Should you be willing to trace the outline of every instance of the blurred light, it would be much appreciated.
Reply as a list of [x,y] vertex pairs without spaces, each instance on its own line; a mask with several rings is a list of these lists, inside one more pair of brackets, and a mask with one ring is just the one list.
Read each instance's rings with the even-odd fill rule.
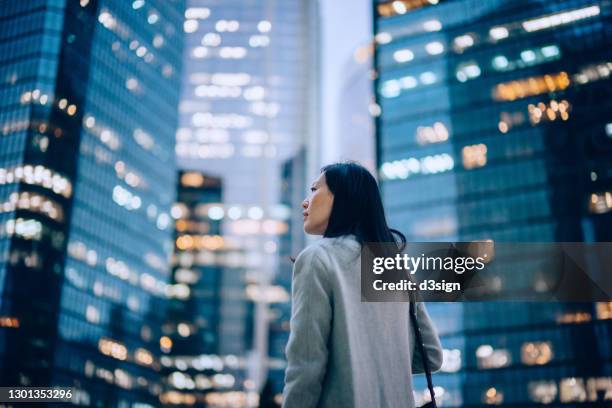
[[436,79],[436,75],[432,72],[428,71],[421,74],[420,74],[419,78],[421,82],[425,85],[429,85],[435,83],[437,78]]
[[492,387],[487,390],[483,396],[483,402],[486,404],[494,405],[498,405],[502,403],[503,401],[503,393],[499,391],[496,388]]
[[262,211],[261,207],[255,206],[248,208],[248,217],[254,220],[260,220],[263,216],[263,209]]
[[529,365],[543,365],[551,361],[552,357],[553,357],[552,346],[550,342],[527,342],[522,345],[521,350],[521,359],[524,364]]
[[208,54],[208,49],[205,47],[200,46],[193,48],[192,53],[192,54],[194,58],[203,58],[207,56]]
[[219,34],[215,33],[208,33],[203,36],[202,41],[202,45],[214,47],[219,45],[221,42],[221,37]]
[[404,1],[394,1],[392,4],[393,9],[394,9],[397,14],[405,14],[407,11],[406,5],[402,2]]
[[198,25],[199,25],[197,20],[189,19],[184,22],[184,32],[188,33],[192,33],[196,31],[198,29]]
[[155,24],[159,19],[159,18],[158,14],[154,13],[151,13],[148,17],[147,21],[148,21],[149,24]]
[[611,138],[612,138],[612,123],[607,123],[605,126],[606,135]]
[[251,81],[251,77],[248,73],[240,72],[238,73],[216,73],[211,76],[211,83],[216,85],[231,86],[240,86],[247,85]]
[[98,348],[101,353],[105,355],[110,356],[119,360],[126,360],[127,356],[127,348],[121,343],[117,341],[111,339],[105,338],[101,338],[98,343]]
[[502,70],[506,68],[507,68],[509,63],[507,58],[502,55],[500,55],[493,58],[492,63],[493,67],[498,70]]
[[128,90],[135,90],[138,86],[138,81],[134,78],[129,78],[128,80],[127,78],[125,85]]
[[95,307],[91,305],[87,305],[86,310],[86,319],[88,322],[96,324],[100,322],[100,315],[99,310]]
[[0,327],[7,328],[19,328],[20,324],[19,319],[15,317],[5,316],[0,316]]
[[606,191],[604,192],[592,193],[590,197],[589,204],[589,212],[596,214],[602,214],[610,212],[612,209],[612,191]]
[[444,52],[444,46],[441,42],[437,41],[436,41],[426,44],[425,48],[427,52],[431,55],[438,55]]
[[161,351],[162,351],[166,353],[170,352],[171,349],[173,344],[172,340],[168,337],[166,336],[162,336],[164,337],[161,337],[159,342]]
[[399,79],[399,83],[400,83],[402,89],[411,89],[417,86],[418,85],[418,81],[412,76],[404,76]]
[[456,47],[462,49],[470,47],[474,45],[474,39],[471,35],[467,34],[464,35],[460,36],[459,36],[455,38],[454,43]]
[[213,206],[208,209],[208,217],[213,220],[219,220],[223,218],[224,216],[224,211],[222,207],[218,206]]
[[210,9],[203,7],[190,7],[185,10],[185,18],[188,19],[205,19],[209,17],[210,15]]
[[505,27],[500,26],[498,27],[494,27],[490,29],[489,33],[490,37],[494,39],[495,40],[499,40],[507,38],[509,36],[509,32],[507,28]]
[[259,22],[257,26],[258,30],[263,33],[269,32],[271,30],[272,26],[270,22],[266,20],[263,20]]
[[418,144],[423,145],[433,143],[439,143],[448,140],[449,134],[448,130],[444,124],[440,122],[436,122],[433,126],[421,126],[417,127],[416,136],[416,140]]
[[392,40],[393,39],[391,34],[387,32],[381,32],[377,34],[376,33],[375,40],[376,42],[383,45],[386,44],[390,43]]
[[485,166],[487,162],[487,146],[484,144],[477,144],[475,145],[465,146],[462,150],[462,155],[463,165],[465,169],[471,169]]
[[144,0],[135,0],[132,4],[132,8],[135,10],[137,10],[144,6],[145,2]]
[[541,48],[541,51],[544,57],[548,58],[552,58],[560,55],[560,51],[557,45],[551,45],[550,46],[546,46]]
[[402,63],[410,61],[414,59],[414,55],[412,51],[408,49],[401,49],[399,50],[398,50],[393,53],[393,57],[398,63]]
[[522,60],[527,63],[528,63],[532,62],[536,60],[536,55],[534,51],[532,50],[524,50],[526,51],[522,51],[520,55]]
[[243,58],[246,56],[247,52],[246,48],[242,47],[221,47],[219,50],[219,55],[221,58],[230,59],[230,58],[237,59]]
[[559,73],[521,79],[499,84],[494,88],[493,95],[495,100],[500,100],[511,101],[522,98],[539,94],[552,92],[565,89],[569,86],[571,82],[566,72],[559,72]]
[[235,207],[230,207],[228,210],[228,217],[233,220],[235,220],[241,217],[242,213],[242,211],[239,207],[233,206]]
[[401,90],[400,84],[398,80],[387,80],[389,81],[385,81],[382,85],[381,91],[381,95],[386,98],[391,98],[395,97],[399,95]]
[[424,23],[423,26],[426,31],[431,32],[439,31],[442,29],[442,25],[440,21],[435,19],[433,20],[429,20]]
[[269,45],[270,41],[269,37],[265,35],[254,35],[249,38],[249,45],[252,47],[264,47]]
[[178,334],[182,337],[187,337],[191,334],[191,330],[188,324],[184,323],[179,323],[177,326],[177,330]]
[[254,86],[246,89],[245,90],[243,94],[244,98],[249,101],[262,100],[265,96],[265,88],[261,86]]
[[162,35],[156,34],[153,39],[153,46],[156,48],[160,48],[164,43],[164,38]]
[[449,154],[443,153],[442,154],[426,156],[419,158],[411,157],[407,159],[397,160],[383,163],[381,167],[381,176],[388,180],[399,179],[406,179],[411,176],[417,174],[435,174],[451,170],[455,167],[453,159]]
[[481,70],[479,66],[474,62],[468,62],[462,64],[458,66],[456,77],[460,82],[464,82],[470,79],[476,78],[481,75]]
[[238,30],[239,28],[239,22],[235,20],[231,20],[227,22],[227,31],[230,32],[234,32]]
[[550,28],[570,23],[579,20],[596,16],[600,14],[600,10],[599,6],[596,5],[570,11],[563,12],[522,22],[523,29],[528,32],[532,32]]
[[135,361],[140,364],[147,366],[151,365],[154,361],[152,353],[147,350],[143,348],[138,348],[135,352]]

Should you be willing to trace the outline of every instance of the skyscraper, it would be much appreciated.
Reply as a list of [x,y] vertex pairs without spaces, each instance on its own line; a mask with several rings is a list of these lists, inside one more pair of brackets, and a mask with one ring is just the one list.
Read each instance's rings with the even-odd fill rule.
[[317,71],[311,70],[316,41],[316,2],[304,1],[283,2],[273,1],[247,2],[236,0],[217,2],[206,0],[189,0],[187,4],[184,27],[186,38],[184,58],[185,73],[180,108],[180,127],[176,136],[176,150],[179,167],[221,175],[223,184],[222,210],[219,214],[223,236],[235,241],[242,253],[232,267],[224,269],[221,289],[224,294],[219,327],[220,353],[245,356],[249,362],[249,377],[253,380],[246,383],[245,388],[258,388],[264,378],[268,338],[266,290],[278,268],[278,236],[287,230],[288,209],[280,203],[281,164],[307,142],[312,126],[309,115],[314,110],[311,97],[316,90],[313,80]]
[[[391,223],[414,241],[491,239],[495,241],[610,241],[612,197],[609,78],[612,67],[609,55],[610,41],[604,26],[610,15],[610,3],[602,1],[401,1],[376,2],[376,94],[382,113],[377,119],[378,159],[384,199]],[[447,372],[436,376],[439,399],[449,406],[471,406],[491,404],[524,405],[541,403],[561,405],[580,402],[600,403],[611,395],[610,304],[567,304],[470,303],[464,304],[433,304],[429,307],[444,337]]]
[[0,93],[0,126],[3,135],[0,144],[1,237],[0,280],[0,375],[4,385],[50,386],[57,385],[76,387],[76,400],[85,405],[127,406],[128,402],[156,406],[162,387],[159,374],[160,334],[169,270],[168,261],[172,251],[170,214],[175,192],[174,134],[176,129],[181,67],[183,2],[179,1],[43,0],[0,3]]

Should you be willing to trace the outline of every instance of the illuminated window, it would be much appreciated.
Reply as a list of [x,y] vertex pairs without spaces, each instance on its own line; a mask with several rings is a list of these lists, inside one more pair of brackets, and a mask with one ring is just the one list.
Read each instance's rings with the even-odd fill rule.
[[570,84],[570,77],[564,72],[512,81],[496,85],[493,91],[493,99],[500,101],[513,101],[522,98],[566,89]]
[[596,308],[597,318],[603,320],[608,319],[612,319],[612,302],[597,302],[596,304]]
[[528,32],[532,32],[550,28],[571,23],[571,22],[596,16],[600,14],[600,10],[599,6],[591,6],[583,8],[550,15],[522,22],[523,29]]
[[416,140],[418,144],[423,145],[433,143],[439,143],[448,140],[449,136],[448,130],[444,124],[440,122],[436,122],[433,126],[421,126],[417,127],[416,134]]
[[554,401],[557,395],[558,390],[556,382],[552,381],[531,381],[528,385],[529,396],[532,401],[544,404],[548,404]]
[[453,43],[456,50],[460,52],[464,50],[466,48],[470,47],[474,45],[474,36],[473,36],[469,34],[464,34],[466,35],[459,36],[455,38]]
[[443,362],[442,366],[440,370],[443,372],[456,372],[460,370],[462,365],[461,358],[461,351],[458,349],[447,350],[449,349],[443,349]]
[[552,346],[550,342],[527,342],[522,345],[521,350],[521,359],[524,364],[529,365],[542,365],[548,363],[552,359],[553,355]]
[[465,169],[471,169],[485,166],[487,162],[487,146],[484,144],[476,144],[478,145],[465,146],[462,150],[462,155],[463,165]]
[[566,378],[560,381],[560,401],[564,403],[571,402],[581,402],[586,401],[587,397],[583,379],[571,378]]
[[589,202],[589,212],[596,214],[603,214],[608,212],[612,210],[612,191],[604,191],[606,192],[592,193]]
[[491,369],[504,367],[510,365],[511,361],[511,355],[509,350],[505,349],[495,349],[489,345],[482,345],[477,348],[476,352],[477,362],[478,367],[482,369]]
[[504,394],[500,391],[495,388],[496,387],[492,387],[488,389],[483,393],[482,402],[489,405],[499,405],[503,403],[504,398]]
[[408,49],[401,49],[394,52],[393,55],[394,60],[398,62],[398,63],[402,63],[410,61],[414,58],[414,55],[412,51]]

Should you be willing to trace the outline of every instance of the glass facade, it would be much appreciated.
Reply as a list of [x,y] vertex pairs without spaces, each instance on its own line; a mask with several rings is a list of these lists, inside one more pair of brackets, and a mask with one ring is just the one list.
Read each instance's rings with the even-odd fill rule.
[[182,32],[175,29],[181,25],[184,5],[181,1],[76,1],[50,0],[0,3],[1,102],[0,121],[4,139],[0,142],[1,240],[0,280],[1,290],[0,367],[4,385],[59,385],[76,387],[78,404],[101,406],[157,406],[163,386],[160,380],[160,340],[170,271],[167,263],[172,253],[170,208],[174,201],[176,172],[173,152],[181,72]]
[[[612,9],[607,1],[403,1],[375,2],[376,78],[375,86],[380,112],[377,120],[377,155],[384,199],[391,225],[403,231],[411,241],[433,241],[491,239],[497,241],[610,241],[612,214],[612,143],[610,127],[610,39],[606,27]],[[466,303],[462,304],[430,304],[430,311],[442,333],[446,357],[442,373],[435,376],[439,400],[447,406],[507,405],[524,406],[541,403],[563,406],[579,403],[601,404],[612,397],[612,365],[609,340],[611,328],[607,304]]]
[[[315,2],[301,0],[289,2],[269,1],[246,2],[238,0],[222,1],[188,0],[184,22],[185,40],[183,85],[180,107],[180,125],[176,135],[176,152],[179,167],[220,176],[223,183],[222,203],[218,213],[222,234],[232,245],[222,276],[219,333],[220,356],[238,356],[246,362],[247,381],[238,385],[250,393],[259,390],[266,377],[269,334],[268,304],[281,294],[271,284],[280,264],[279,257],[280,236],[286,233],[290,210],[280,202],[281,167],[306,141],[306,134],[310,129],[307,119],[311,112],[309,96],[315,91],[311,85],[317,73],[310,70],[316,44],[314,38]],[[235,394],[219,395],[219,402]]]

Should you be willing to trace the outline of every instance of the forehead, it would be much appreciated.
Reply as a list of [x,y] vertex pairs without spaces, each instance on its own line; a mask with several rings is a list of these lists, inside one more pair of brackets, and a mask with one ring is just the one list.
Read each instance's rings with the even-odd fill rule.
[[312,184],[315,185],[325,185],[326,181],[325,180],[325,173],[321,173],[318,178],[314,180]]

